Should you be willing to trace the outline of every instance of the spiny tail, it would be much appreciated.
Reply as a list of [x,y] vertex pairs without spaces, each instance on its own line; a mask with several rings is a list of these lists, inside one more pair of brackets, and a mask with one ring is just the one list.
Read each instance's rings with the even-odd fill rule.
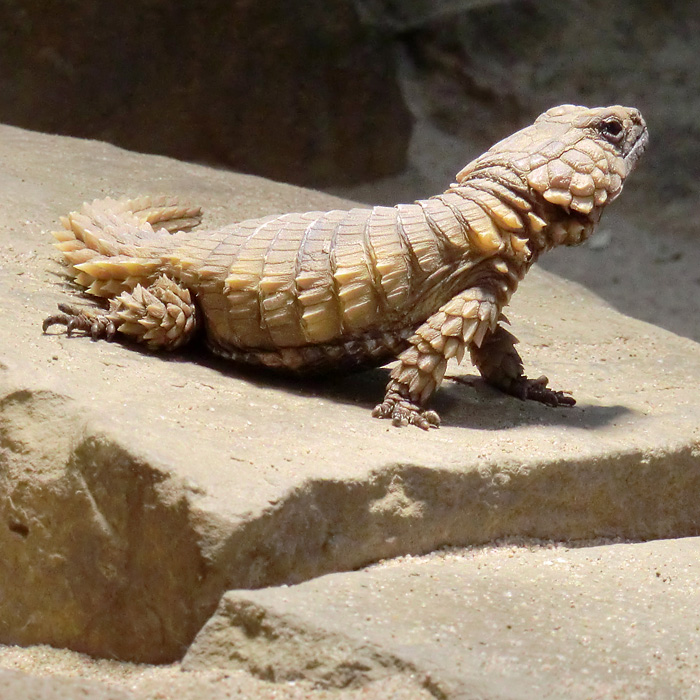
[[157,275],[161,264],[160,257],[156,254],[159,248],[167,249],[166,238],[169,233],[188,230],[200,224],[202,213],[201,208],[178,205],[177,198],[163,196],[116,200],[108,198],[84,204],[79,212],[73,212],[61,218],[64,230],[51,232],[57,241],[55,245],[63,254],[77,283],[85,287],[90,294],[103,297],[112,297],[124,291],[131,291],[139,283],[146,283]]

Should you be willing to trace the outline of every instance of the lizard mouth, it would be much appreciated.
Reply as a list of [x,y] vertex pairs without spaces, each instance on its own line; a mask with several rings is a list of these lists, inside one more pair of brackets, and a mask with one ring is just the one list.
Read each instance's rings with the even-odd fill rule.
[[625,162],[628,174],[634,169],[638,161],[645,151],[649,142],[648,130],[645,124],[644,124],[640,133],[629,152],[625,157]]

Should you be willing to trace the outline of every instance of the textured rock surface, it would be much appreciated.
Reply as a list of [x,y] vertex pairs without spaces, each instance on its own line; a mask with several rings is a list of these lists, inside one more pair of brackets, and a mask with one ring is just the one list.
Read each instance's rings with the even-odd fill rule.
[[129,700],[131,696],[122,690],[90,682],[60,678],[38,677],[15,671],[3,670],[0,673],[0,697],[6,700],[74,700],[81,698],[92,700]]
[[700,571],[700,538],[683,540],[570,548],[508,546],[389,562],[365,571],[330,575],[293,587],[226,593],[216,614],[198,636],[184,661],[185,668],[244,668],[281,679],[306,678],[335,687],[389,674],[397,668],[410,669],[437,697],[525,699],[548,698],[695,698],[700,667],[700,596],[696,584]]
[[[0,669],[22,669],[25,674],[0,673],[0,696],[5,700],[81,697],[91,700],[180,700],[265,698],[271,700],[418,700],[479,697],[518,700],[526,698],[611,698],[692,700],[697,697],[699,604],[697,586],[700,538],[643,543],[589,542],[575,548],[520,542],[435,553],[421,558],[399,558],[359,572],[329,575],[296,586],[226,593],[216,614],[197,637],[183,663],[157,667],[96,660],[71,652],[43,647],[24,649],[0,646]],[[88,683],[65,682],[64,677],[85,679]]]
[[700,345],[616,314],[580,288],[539,272],[528,276],[509,313],[528,365],[578,397],[575,409],[556,411],[500,396],[474,378],[474,388],[448,382],[437,404],[446,424],[438,432],[399,431],[368,416],[386,381],[386,369],[306,385],[247,374],[195,351],[169,357],[153,356],[123,346],[40,334],[41,320],[70,295],[47,232],[60,214],[95,196],[170,192],[204,205],[208,225],[275,211],[337,206],[340,201],[317,193],[67,138],[43,136],[5,127],[0,130],[2,224],[0,228],[0,364],[0,549],[0,640],[6,643],[50,643],[106,656],[160,662],[179,658],[227,590],[295,582],[332,571],[355,568],[381,558],[516,535],[564,539],[602,536],[649,537],[688,535],[698,533],[700,400],[689,377],[700,376]]
[[225,165],[240,170],[300,184],[345,183],[385,176],[403,168],[411,121],[396,80],[390,47],[373,31],[360,24],[350,0],[336,0],[330,13],[325,2],[290,3],[278,0],[203,3],[190,0],[176,3],[141,0],[126,5],[78,0],[59,13],[45,12],[41,2],[3,3],[0,9],[0,41],[4,50],[0,63],[1,121],[39,130],[107,140],[128,148]]
[[82,654],[43,646],[25,648],[0,646],[0,697],[5,700],[254,700],[429,700],[434,697],[417,678],[408,673],[386,677],[346,689],[318,687],[310,681],[299,679],[286,682],[273,682],[260,679],[247,672],[233,669],[213,669],[184,670],[180,663],[163,666],[142,665],[95,659]]

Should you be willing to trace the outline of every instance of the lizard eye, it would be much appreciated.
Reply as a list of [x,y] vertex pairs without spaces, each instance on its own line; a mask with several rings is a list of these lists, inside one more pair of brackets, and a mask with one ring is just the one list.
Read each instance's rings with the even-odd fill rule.
[[619,143],[622,139],[624,134],[624,130],[623,126],[619,120],[615,118],[610,118],[603,120],[597,125],[597,129],[602,136],[608,141],[612,143]]

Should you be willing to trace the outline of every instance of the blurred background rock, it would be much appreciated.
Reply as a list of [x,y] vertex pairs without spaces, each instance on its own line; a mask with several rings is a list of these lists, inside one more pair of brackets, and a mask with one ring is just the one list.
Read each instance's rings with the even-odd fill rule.
[[4,0],[0,7],[0,121],[36,130],[104,140],[135,150],[209,163],[305,185],[345,184],[388,175],[403,168],[411,120],[396,80],[391,45],[377,31],[361,23],[351,0],[289,2],[285,0],[132,0],[124,3],[110,0],[72,0],[58,3],[41,0]]
[[441,192],[466,162],[552,105],[569,102],[593,106],[618,103],[640,107],[650,127],[651,147],[620,200],[605,217],[602,229],[581,252],[557,251],[541,260],[544,266],[588,285],[621,310],[700,340],[700,50],[700,2],[649,0],[395,0],[230,0],[134,0],[129,3],[81,0],[58,4],[32,0],[5,0],[0,7],[0,121],[37,130],[105,140],[135,150],[170,155],[327,190],[370,203],[391,204]]

